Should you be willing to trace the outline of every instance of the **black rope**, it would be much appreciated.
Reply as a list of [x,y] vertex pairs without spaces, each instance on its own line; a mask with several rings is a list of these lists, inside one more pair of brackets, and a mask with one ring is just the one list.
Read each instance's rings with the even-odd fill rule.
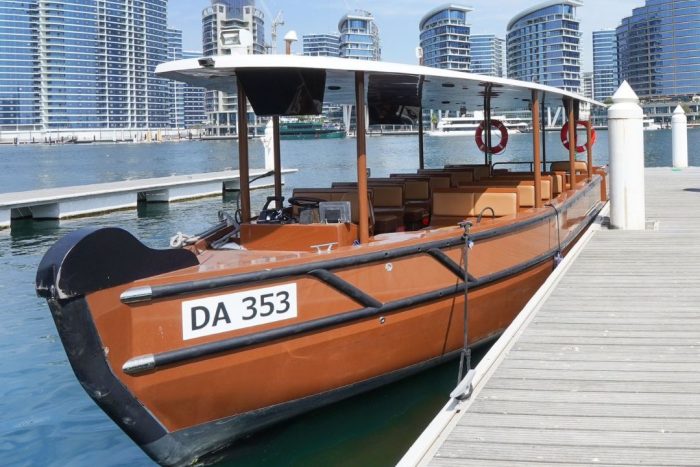
[[465,242],[464,247],[464,251],[462,260],[464,265],[465,277],[463,313],[463,348],[460,355],[460,361],[457,381],[458,385],[462,380],[464,376],[471,368],[471,349],[469,348],[468,333],[468,289],[469,285],[467,280],[468,274],[468,252],[474,244],[470,241],[469,230],[471,226],[471,222],[465,222],[463,226],[465,231],[463,237]]
[[561,246],[560,231],[559,210],[552,204],[548,204],[547,207],[551,207],[555,212],[556,225],[557,235],[557,240],[558,248],[556,253],[554,257],[555,266],[558,266],[563,259]]

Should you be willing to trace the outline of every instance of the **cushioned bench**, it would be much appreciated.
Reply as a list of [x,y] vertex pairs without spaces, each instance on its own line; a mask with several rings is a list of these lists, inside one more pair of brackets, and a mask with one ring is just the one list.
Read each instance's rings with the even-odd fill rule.
[[470,168],[459,168],[457,169],[419,169],[418,174],[424,175],[445,174],[450,176],[450,182],[452,187],[458,187],[462,183],[467,183],[472,182],[476,179],[474,170]]
[[[570,172],[570,161],[555,161],[550,164],[550,171],[554,172],[557,171]],[[575,161],[574,167],[577,174],[587,173],[587,163],[583,161]]]
[[517,188],[513,187],[475,186],[433,190],[432,205],[431,226],[443,226],[456,224],[468,217],[476,217],[481,214],[485,217],[499,217],[518,214],[519,194]]
[[470,169],[474,171],[475,180],[481,180],[479,179],[489,178],[491,175],[491,169],[488,165],[478,164],[449,164],[445,165],[445,169]]
[[[499,174],[488,180],[482,180],[483,184],[513,182],[521,184],[521,186],[525,186],[532,187],[527,190],[532,195],[528,195],[526,199],[522,199],[525,194],[521,194],[521,207],[534,207],[534,174]],[[554,186],[553,176],[549,175],[541,175],[541,200],[548,201],[552,199],[554,195],[553,184]]]

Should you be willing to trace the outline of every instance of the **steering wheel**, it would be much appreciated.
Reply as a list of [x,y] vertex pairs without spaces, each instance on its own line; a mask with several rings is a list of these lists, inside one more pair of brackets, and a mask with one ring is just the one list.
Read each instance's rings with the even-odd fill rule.
[[293,197],[288,199],[290,205],[302,208],[318,208],[319,203],[327,201],[319,198],[311,197],[303,197]]

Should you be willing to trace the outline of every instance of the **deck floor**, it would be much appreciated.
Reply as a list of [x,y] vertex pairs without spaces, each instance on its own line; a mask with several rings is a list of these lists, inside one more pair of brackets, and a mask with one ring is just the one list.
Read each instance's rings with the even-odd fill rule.
[[462,403],[460,418],[447,427],[433,447],[432,457],[421,461],[434,466],[548,465],[700,465],[700,168],[684,170],[647,169],[646,190],[647,220],[658,220],[657,231],[630,232],[601,229],[592,236],[524,328],[510,342],[499,362],[476,388],[471,401]]

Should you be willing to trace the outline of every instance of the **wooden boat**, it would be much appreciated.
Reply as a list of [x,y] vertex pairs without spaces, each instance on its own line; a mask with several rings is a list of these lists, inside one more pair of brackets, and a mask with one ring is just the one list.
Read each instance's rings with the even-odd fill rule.
[[[90,397],[154,460],[165,465],[184,465],[268,425],[398,379],[457,356],[465,346],[464,333],[468,329],[468,346],[483,345],[499,336],[597,214],[604,198],[605,171],[592,166],[592,146],[587,144],[587,161],[577,161],[573,143],[567,161],[541,161],[540,107],[544,100],[567,105],[572,141],[577,119],[584,119],[584,107],[597,102],[547,86],[416,66],[313,57],[224,56],[167,63],[158,68],[159,75],[238,94],[241,210],[176,249],[152,250],[119,228],[83,229],[65,236],[46,253],[37,272],[36,291],[47,300],[73,370]],[[488,148],[495,146],[488,135],[483,165],[424,168],[423,135],[419,132],[417,172],[376,180],[367,178],[365,133],[357,134],[357,183],[344,186],[294,189],[294,208],[281,206],[279,116],[320,113],[323,102],[355,105],[358,128],[366,127],[365,108],[372,122],[389,122],[410,113],[422,123],[422,108],[448,108],[455,105],[484,111],[488,128],[491,107],[529,107],[533,115],[533,152],[527,173],[495,168]],[[275,206],[251,217],[246,110],[247,98],[259,116],[272,116],[275,128]]]

